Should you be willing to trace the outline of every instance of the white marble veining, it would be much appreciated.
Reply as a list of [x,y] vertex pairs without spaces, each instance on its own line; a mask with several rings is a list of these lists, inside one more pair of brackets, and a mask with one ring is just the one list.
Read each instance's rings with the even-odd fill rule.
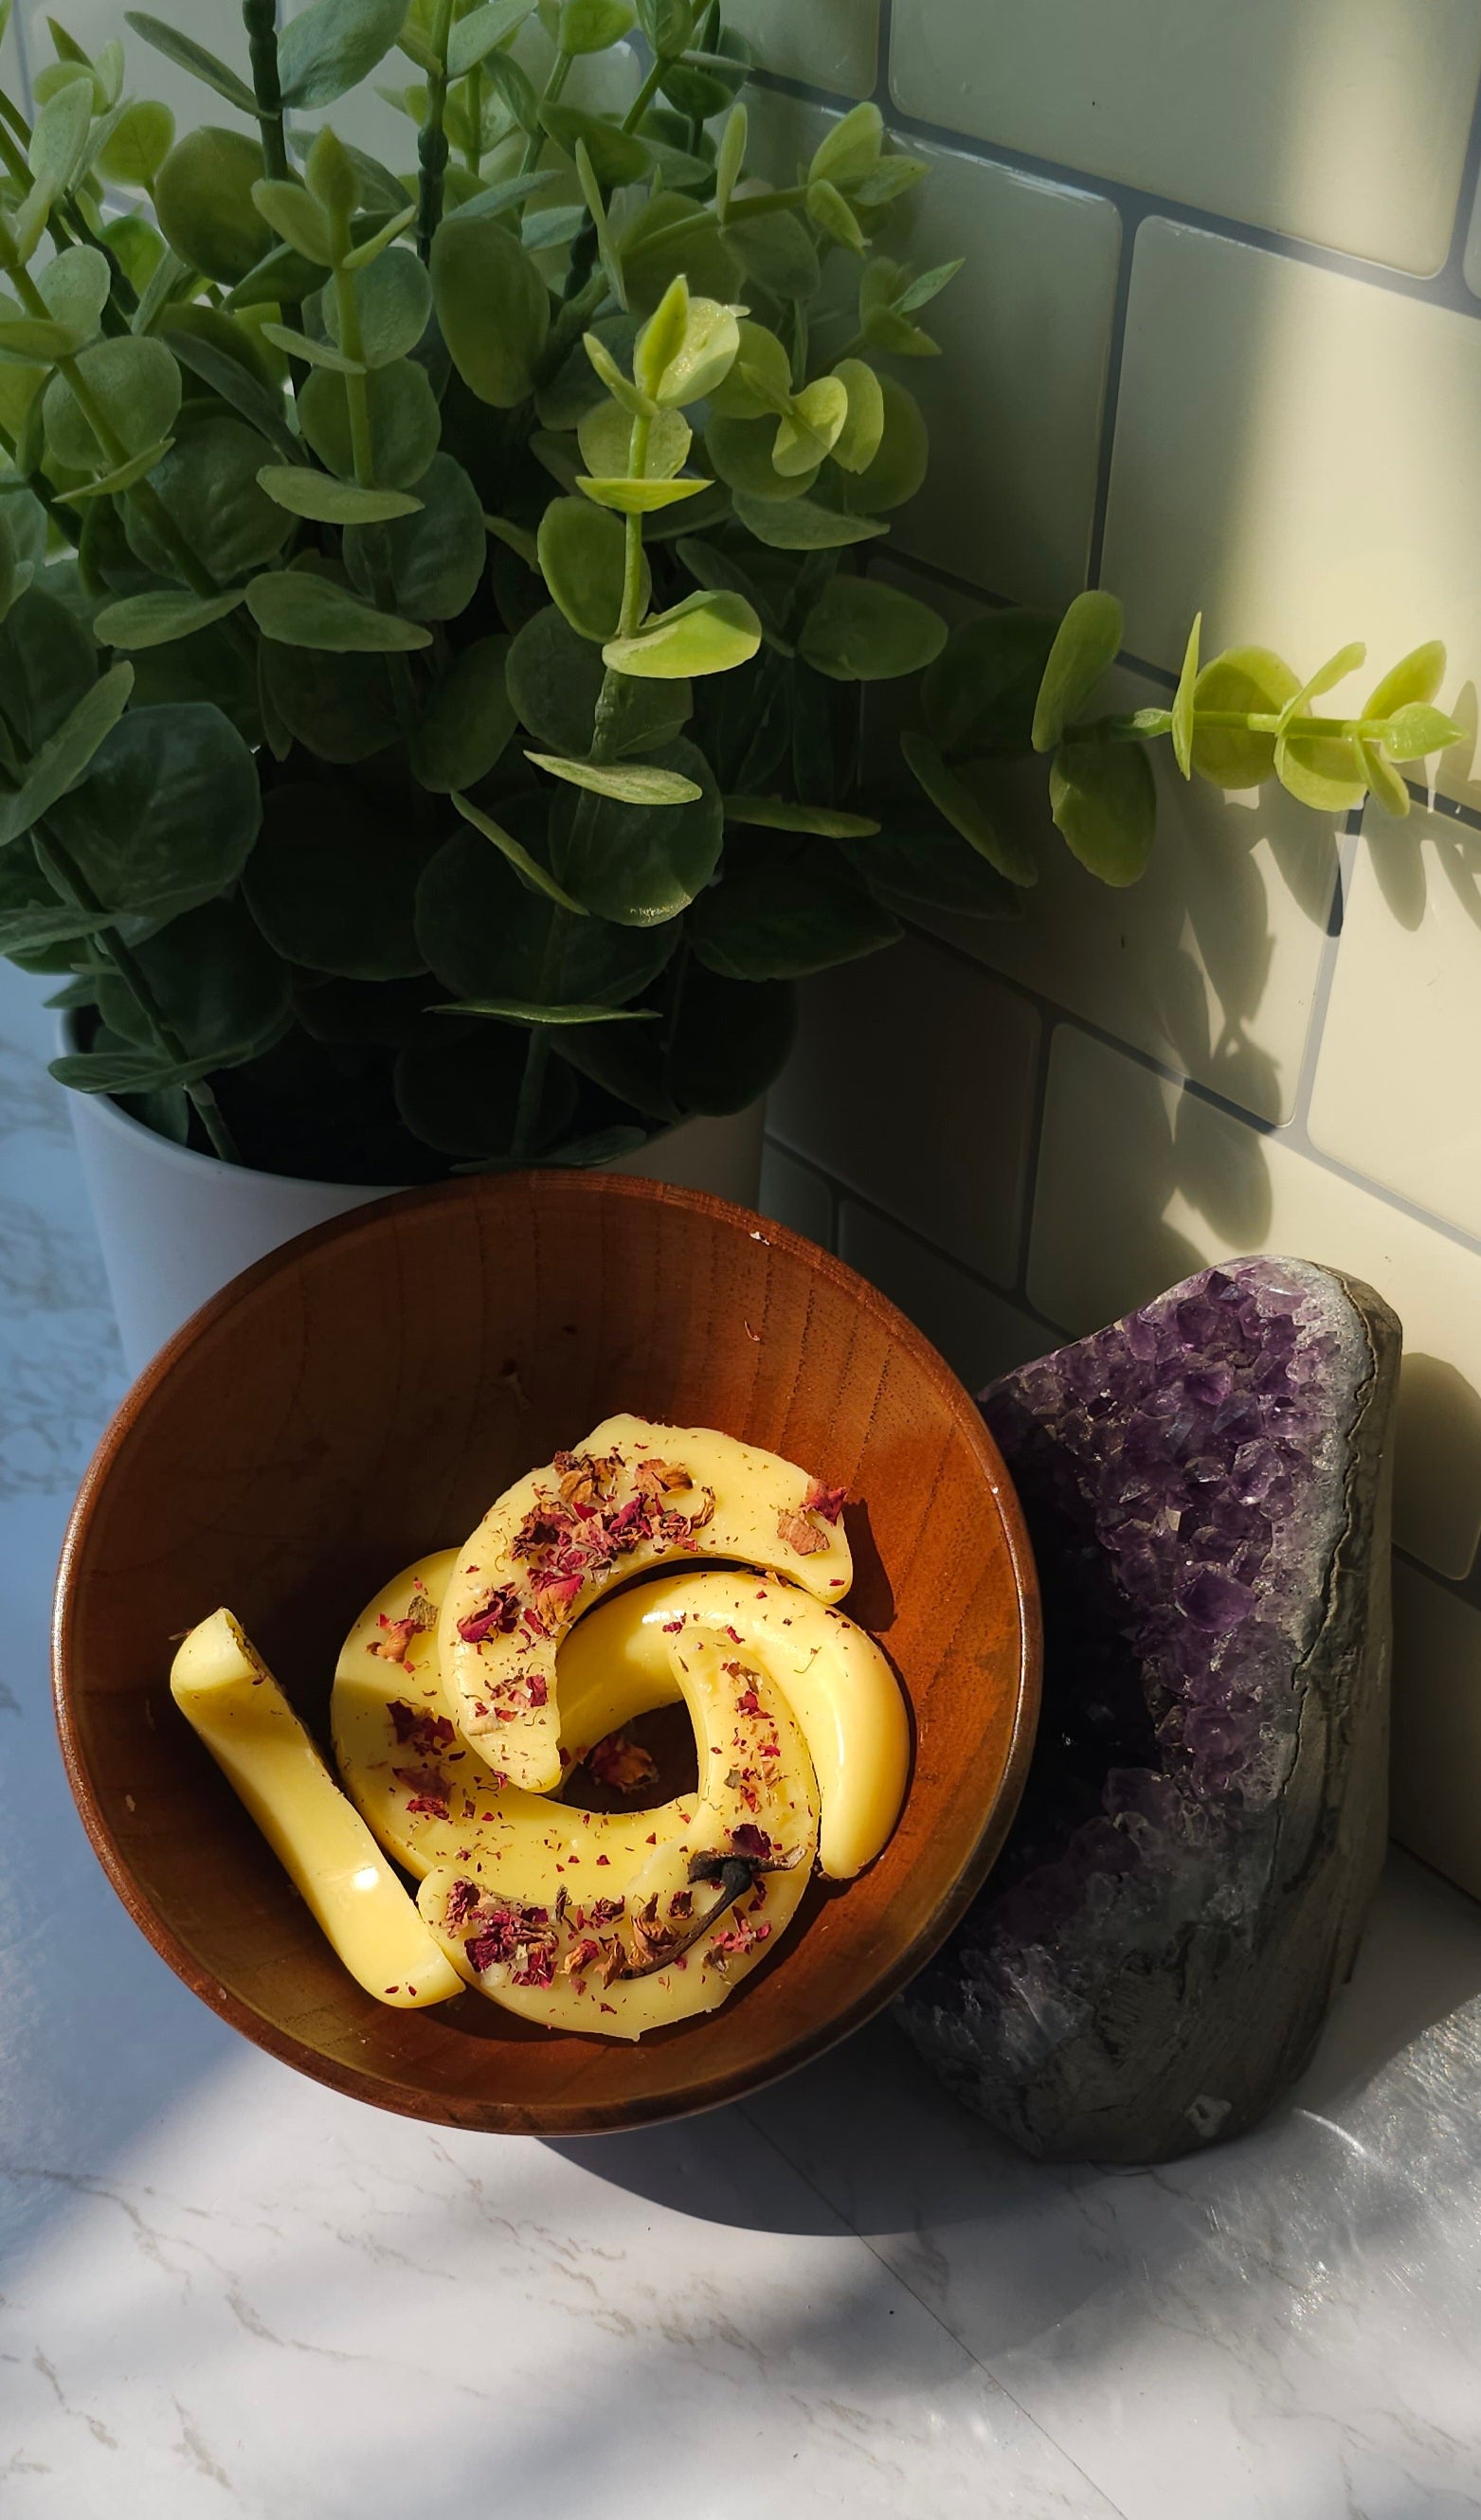
[[171,1977],[116,1906],[71,1813],[53,1739],[43,1659],[51,1569],[71,1488],[121,1377],[59,1101],[41,1079],[34,994],[0,976],[0,2513],[4,2520],[381,2520],[518,2514],[520,2520],[749,2520],[759,2511],[910,2520],[1438,2520],[1481,2511],[1481,1914],[1417,1868],[1398,1859],[1362,1963],[1298,2099],[1259,2138],[1159,2175],[1047,2169],[1016,2159],[942,2097],[884,2025],[747,2106],[640,2137],[559,2146],[450,2134],[376,2114],[297,2077],[235,2038]]

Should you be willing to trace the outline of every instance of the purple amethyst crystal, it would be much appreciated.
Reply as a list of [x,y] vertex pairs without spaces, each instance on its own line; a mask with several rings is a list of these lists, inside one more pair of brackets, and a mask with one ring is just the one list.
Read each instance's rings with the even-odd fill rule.
[[1045,1693],[1034,1761],[1020,1813],[997,1869],[956,1935],[900,2004],[905,2028],[948,2088],[1029,2152],[1048,2158],[1155,2162],[1246,2130],[1299,2073],[1353,1958],[1386,1839],[1389,1466],[1401,1326],[1366,1285],[1306,1263],[1256,1257],[1203,1272],[1114,1326],[1007,1376],[981,1402],[1022,1500],[1041,1576],[1046,1627]]

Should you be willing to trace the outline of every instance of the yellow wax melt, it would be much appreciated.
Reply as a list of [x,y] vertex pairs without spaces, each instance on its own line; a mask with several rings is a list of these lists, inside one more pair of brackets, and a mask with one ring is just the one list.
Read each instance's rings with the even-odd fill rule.
[[755,1663],[785,1698],[807,1743],[821,1799],[820,1868],[830,1877],[851,1878],[879,1853],[894,1827],[905,1795],[910,1754],[909,1721],[897,1679],[876,1642],[852,1620],[789,1584],[749,1574],[712,1571],[671,1576],[618,1595],[592,1612],[563,1642],[557,1671],[563,1745],[573,1765],[588,1747],[649,1708],[679,1694],[671,1657],[674,1639],[703,1635]]
[[342,1962],[366,1991],[390,2006],[420,2008],[460,1992],[460,1980],[356,1810],[336,1784],[311,1738],[230,1611],[222,1607],[190,1633],[174,1657],[170,1681],[174,1699],[237,1792],[300,1893]]
[[672,1641],[672,1692],[684,1697],[694,1722],[699,1760],[698,1792],[633,1814],[594,1815],[507,1788],[472,1862],[428,1872],[418,1902],[451,1961],[496,2003],[551,2028],[627,2039],[714,2009],[772,1950],[807,1890],[817,1840],[817,1791],[805,1746],[779,1691],[724,1644],[698,1635]]
[[825,1488],[793,1463],[712,1429],[671,1427],[623,1414],[603,1421],[580,1449],[516,1482],[497,1501],[461,1552],[447,1589],[438,1651],[448,1713],[462,1734],[514,1783],[543,1793],[561,1784],[560,1725],[555,1698],[556,1656],[561,1641],[580,1615],[612,1584],[670,1561],[723,1557],[781,1572],[825,1601],[842,1600],[852,1576],[851,1556],[839,1515],[843,1492]]

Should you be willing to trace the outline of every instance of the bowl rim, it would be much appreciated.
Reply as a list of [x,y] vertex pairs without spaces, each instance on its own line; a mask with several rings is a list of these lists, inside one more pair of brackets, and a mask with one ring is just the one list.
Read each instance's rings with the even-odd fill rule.
[[[1016,1490],[974,1400],[932,1343],[889,1299],[851,1267],[790,1228],[714,1195],[638,1177],[552,1166],[537,1171],[458,1178],[389,1194],[302,1232],[240,1273],[187,1320],[131,1384],[102,1433],[69,1511],[59,1559],[50,1628],[53,1708],[67,1778],[92,1849],[129,1916],[183,1983],[232,2028],[280,2061],[347,2096],[414,2120],[471,2131],[526,2134],[563,2139],[670,2122],[740,2099],[820,2056],[882,2010],[938,1950],[964,1915],[1001,1851],[1022,1796],[1040,1714],[1044,1626],[1036,1566]],[[554,2101],[539,2105],[427,2093],[413,2082],[367,2071],[311,2048],[218,1981],[143,1892],[110,1826],[84,1754],[68,1675],[79,1565],[97,1502],[119,1451],[155,1391],[202,1335],[267,1281],[313,1250],[376,1230],[386,1216],[477,1199],[533,1180],[575,1189],[584,1196],[676,1206],[747,1233],[796,1256],[864,1307],[912,1355],[960,1423],[992,1494],[1006,1542],[1017,1605],[1018,1651],[1012,1727],[999,1787],[955,1884],[912,1942],[844,2007],[795,2037],[773,2056],[649,2101]]]

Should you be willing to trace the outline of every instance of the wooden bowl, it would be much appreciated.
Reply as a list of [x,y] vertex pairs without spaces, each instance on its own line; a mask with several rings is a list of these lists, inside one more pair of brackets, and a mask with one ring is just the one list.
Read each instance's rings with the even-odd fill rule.
[[[258,2046],[338,2091],[430,2122],[553,2136],[629,2128],[732,2099],[812,2057],[875,2012],[927,1960],[987,1874],[1018,1801],[1037,1711],[1041,1632],[1032,1560],[1012,1487],[972,1402],[922,1336],[856,1274],[789,1232],[710,1197],[606,1174],[548,1172],[471,1180],[391,1198],[303,1236],[242,1276],[186,1326],[126,1396],[85,1477],[64,1546],[53,1633],[57,1713],[70,1783],[97,1853],[136,1922],[189,1986]],[[472,1993],[427,2012],[381,2007],[344,1971],[167,1692],[171,1641],[224,1601],[237,1612],[322,1741],[337,1645],[366,1598],[415,1555],[461,1540],[507,1483],[617,1410],[720,1429],[782,1453],[850,1492],[847,1524],[859,1572],[845,1606],[882,1640],[909,1695],[916,1734],[912,1785],[890,1846],[853,1885],[816,1885],[778,1953],[716,2012],[629,2046],[533,2029]]]

